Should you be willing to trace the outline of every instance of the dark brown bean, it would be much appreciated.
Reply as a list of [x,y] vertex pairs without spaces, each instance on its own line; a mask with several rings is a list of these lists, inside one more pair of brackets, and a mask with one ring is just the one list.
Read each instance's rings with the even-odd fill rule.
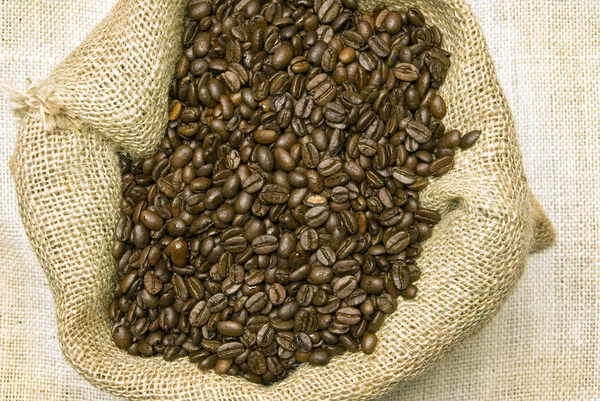
[[311,354],[308,361],[311,365],[319,366],[323,366],[328,364],[331,358],[329,354],[325,351],[319,349],[315,349]]
[[244,330],[243,325],[237,322],[233,321],[222,321],[217,323],[217,330],[222,334],[228,336],[241,336]]
[[230,342],[222,344],[218,349],[217,352],[218,357],[222,359],[233,359],[239,356],[244,353],[245,349],[244,345],[239,342]]
[[364,353],[368,355],[373,353],[378,341],[377,336],[373,333],[368,333],[362,338],[361,343],[361,349]]
[[472,131],[464,135],[461,140],[460,144],[460,148],[464,150],[465,150],[471,147],[476,143],[479,138],[481,134],[481,132],[477,130],[476,131]]

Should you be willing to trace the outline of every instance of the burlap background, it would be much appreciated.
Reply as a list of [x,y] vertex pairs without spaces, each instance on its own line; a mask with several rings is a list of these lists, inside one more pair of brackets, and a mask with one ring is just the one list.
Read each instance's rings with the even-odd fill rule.
[[[554,220],[559,233],[559,244],[551,250],[531,258],[528,270],[517,292],[495,322],[448,357],[435,369],[419,379],[399,388],[387,399],[546,399],[550,397],[565,399],[592,399],[598,392],[597,327],[597,289],[598,240],[592,233],[598,229],[598,184],[587,171],[598,171],[598,161],[585,156],[587,149],[598,149],[598,112],[593,106],[599,95],[589,92],[581,103],[575,100],[584,92],[585,84],[598,83],[598,62],[592,50],[598,47],[598,30],[591,23],[598,14],[597,4],[589,2],[587,10],[579,1],[577,10],[565,3],[546,2],[542,10],[532,0],[513,7],[510,2],[473,3],[497,62],[501,79],[517,118],[517,128],[524,151],[526,168],[533,189]],[[6,162],[14,142],[15,124],[7,115],[7,104],[2,102],[1,175],[2,191],[0,241],[6,262],[1,266],[3,296],[0,323],[1,399],[110,399],[77,377],[59,353],[55,338],[53,304],[42,273],[28,247],[19,220]],[[1,75],[15,80],[23,88],[23,77],[41,78],[64,56],[107,11],[110,5],[88,2],[40,3],[15,2],[2,10],[2,52]],[[577,193],[566,191],[566,170],[568,177],[579,184]],[[578,31],[568,29],[567,21],[578,21]],[[578,39],[588,47],[571,46]]]

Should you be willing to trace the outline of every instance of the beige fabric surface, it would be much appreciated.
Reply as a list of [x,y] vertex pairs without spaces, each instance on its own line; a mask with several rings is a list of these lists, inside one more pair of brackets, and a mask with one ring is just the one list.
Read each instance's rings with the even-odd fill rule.
[[[598,229],[598,185],[591,174],[577,178],[581,192],[571,194],[564,188],[565,180],[557,173],[569,169],[575,174],[584,173],[582,162],[599,163],[586,156],[586,149],[598,149],[598,111],[592,108],[595,94],[588,94],[590,105],[581,115],[573,105],[578,103],[563,88],[577,88],[577,95],[584,90],[577,82],[598,84],[598,61],[589,50],[570,47],[576,34],[593,50],[599,30],[592,31],[591,21],[598,11],[591,1],[588,9],[575,9],[562,2],[549,4],[578,18],[580,34],[567,29],[567,19],[553,19],[549,9],[537,10],[533,1],[519,10],[508,2],[498,2],[493,6],[472,2],[497,61],[501,80],[515,111],[519,136],[525,155],[525,165],[534,191],[553,219],[559,234],[559,243],[551,250],[531,258],[527,272],[517,292],[493,324],[445,359],[442,364],[418,380],[396,390],[388,399],[545,399],[550,395],[590,400],[597,392],[597,333],[597,283],[598,245],[597,237],[586,238],[584,233]],[[9,255],[1,270],[4,296],[0,317],[0,353],[3,363],[0,367],[0,399],[113,399],[93,389],[73,372],[64,361],[56,344],[53,304],[41,270],[28,248],[19,220],[10,178],[7,172],[7,158],[14,142],[15,125],[2,102],[1,146],[2,220],[0,239],[3,254]],[[49,72],[50,67],[76,45],[109,7],[95,4],[75,2],[56,10],[55,24],[44,14],[31,14],[30,2],[22,2],[20,12],[18,6],[3,9],[1,76],[11,78],[24,88],[23,77],[41,78]],[[571,70],[542,68],[562,48]],[[548,38],[545,48],[533,54],[531,50],[546,30],[548,35],[560,32],[560,36]],[[582,144],[562,145],[567,139],[579,135]],[[567,299],[580,306],[568,316]],[[7,289],[23,285],[23,292],[15,294]],[[19,15],[40,19],[35,23],[23,18],[19,23]],[[40,56],[41,52],[61,55],[46,59]],[[526,66],[535,68],[524,77],[520,75]],[[79,37],[65,28],[74,29],[79,22]],[[563,126],[566,120],[580,125],[571,128]],[[527,88],[522,94],[515,90],[519,84]],[[58,32],[48,35],[49,23]],[[531,22],[542,13],[547,14],[538,22]],[[555,155],[555,161],[539,154]],[[585,279],[578,272],[589,272]],[[590,187],[584,192],[586,180]],[[25,389],[17,387],[27,382]]]

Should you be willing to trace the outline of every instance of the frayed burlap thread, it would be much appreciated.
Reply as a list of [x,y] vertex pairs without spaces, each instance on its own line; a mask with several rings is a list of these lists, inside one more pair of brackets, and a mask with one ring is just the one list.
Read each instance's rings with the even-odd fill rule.
[[[387,319],[378,335],[380,342],[373,355],[347,354],[333,359],[327,367],[302,366],[283,381],[267,388],[239,379],[202,371],[185,359],[167,363],[160,358],[141,359],[119,350],[112,343],[107,307],[114,286],[115,268],[110,253],[121,190],[117,152],[123,151],[135,156],[150,154],[163,134],[166,124],[167,94],[174,63],[179,52],[184,1],[122,0],[82,45],[62,63],[36,93],[52,87],[53,103],[70,118],[49,130],[33,107],[24,116],[15,152],[13,167],[23,221],[30,241],[48,277],[56,302],[59,342],[68,361],[93,384],[112,393],[136,400],[311,400],[362,401],[380,396],[398,383],[419,375],[443,354],[490,319],[511,292],[524,269],[527,253],[550,244],[554,235],[550,224],[528,190],[510,111],[500,87],[480,29],[469,7],[461,0],[418,0],[389,3],[400,8],[416,6],[444,33],[444,46],[452,53],[453,66],[442,90],[450,109],[444,124],[464,131],[479,128],[484,133],[474,148],[458,154],[454,168],[447,176],[433,181],[421,197],[426,206],[440,210],[444,217],[424,246],[419,265],[423,272],[416,301],[400,302],[397,311]],[[363,6],[372,7],[374,3],[364,1]]]

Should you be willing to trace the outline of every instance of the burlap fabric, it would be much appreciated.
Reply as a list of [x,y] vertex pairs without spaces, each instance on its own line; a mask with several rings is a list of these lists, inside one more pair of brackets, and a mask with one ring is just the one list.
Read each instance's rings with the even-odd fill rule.
[[[61,67],[45,85],[16,100],[29,105],[17,146],[13,165],[25,224],[35,250],[49,278],[56,299],[60,341],[66,356],[77,369],[98,386],[135,398],[163,399],[202,396],[206,398],[300,399],[312,396],[330,399],[362,399],[378,395],[397,382],[416,375],[453,344],[483,323],[504,299],[521,272],[528,249],[542,246],[534,241],[533,233],[540,233],[539,238],[552,239],[551,230],[538,210],[536,224],[530,219],[529,194],[525,184],[511,118],[500,91],[479,30],[469,9],[460,2],[445,3],[430,1],[417,4],[446,34],[446,46],[455,56],[455,65],[444,91],[452,110],[447,120],[448,125],[466,130],[475,124],[484,129],[484,137],[475,149],[460,156],[454,173],[432,185],[425,198],[428,204],[445,212],[445,218],[428,244],[420,263],[424,271],[419,301],[405,304],[384,327],[379,351],[373,356],[353,355],[340,358],[327,368],[304,367],[284,382],[267,390],[249,384],[198,372],[185,362],[167,364],[157,360],[142,360],[124,355],[111,345],[105,309],[110,292],[113,268],[108,249],[119,195],[115,151],[121,149],[139,155],[151,147],[152,139],[136,149],[131,137],[160,135],[163,127],[153,129],[145,113],[134,114],[139,124],[149,122],[141,131],[127,131],[121,119],[95,121],[84,111],[95,103],[67,96],[73,88],[91,91],[104,106],[128,91],[129,80],[98,74],[79,79],[87,66],[97,67],[103,53],[96,48],[118,43],[102,40],[122,28],[121,35],[132,32],[128,22],[144,29],[137,19],[124,17],[146,15],[158,19],[150,4],[121,2],[107,22],[67,62],[69,73]],[[127,77],[140,69],[131,53],[115,52],[104,61],[123,69],[118,75]],[[167,45],[144,59],[167,61],[146,64],[146,73],[160,75],[160,69],[176,51]],[[157,95],[166,98],[166,85],[142,82],[148,90],[136,88],[152,105],[161,105]],[[117,23],[111,18],[126,9]],[[164,32],[168,32],[168,19],[161,23]],[[157,374],[159,368],[166,373],[161,379]],[[149,103],[141,102],[137,107],[144,109]],[[115,113],[123,109],[117,103]]]

